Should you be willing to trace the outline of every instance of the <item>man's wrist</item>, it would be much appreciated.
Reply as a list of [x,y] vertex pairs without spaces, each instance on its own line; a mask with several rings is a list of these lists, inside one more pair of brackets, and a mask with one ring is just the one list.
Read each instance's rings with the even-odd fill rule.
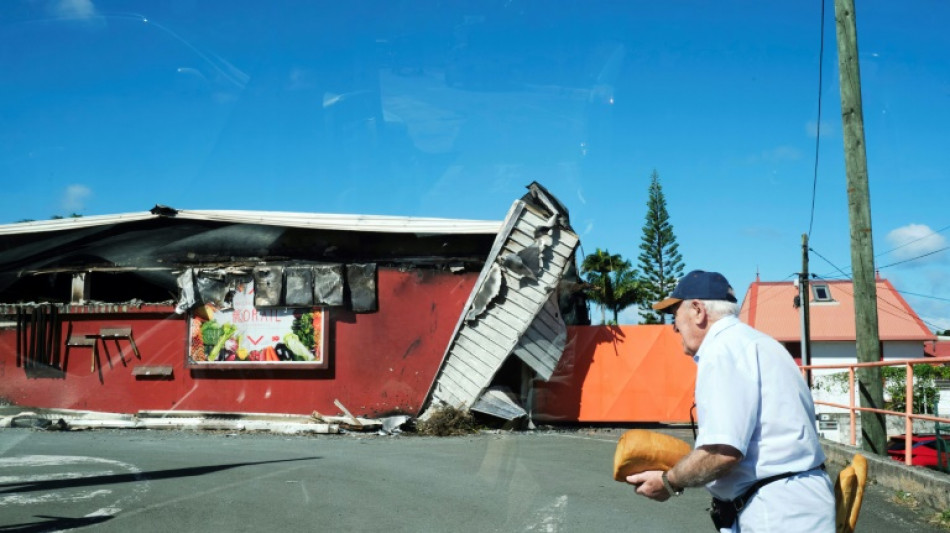
[[668,471],[664,471],[661,475],[661,480],[665,488],[670,496],[678,496],[683,494],[684,490],[683,488],[676,487],[669,481],[668,476]]

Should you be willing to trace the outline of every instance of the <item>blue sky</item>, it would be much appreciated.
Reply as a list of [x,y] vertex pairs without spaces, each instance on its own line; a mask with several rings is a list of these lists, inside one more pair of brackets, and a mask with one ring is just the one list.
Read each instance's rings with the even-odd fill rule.
[[[786,281],[801,268],[800,236],[811,228],[812,272],[831,279],[850,272],[850,245],[832,0],[825,7],[823,79],[818,89],[821,2],[560,2],[523,1],[290,3],[168,1],[12,0],[0,3],[0,136],[0,224],[74,213],[90,215],[145,211],[157,203],[188,209],[248,209],[500,219],[530,181],[540,181],[567,205],[586,254],[600,247],[636,260],[651,171],[657,170],[687,269],[720,270],[742,294],[759,273],[761,281]],[[858,1],[857,14],[876,264],[932,328],[950,329],[948,176],[950,113],[949,3],[935,0],[903,2]],[[819,91],[822,107],[814,217],[812,210]]]

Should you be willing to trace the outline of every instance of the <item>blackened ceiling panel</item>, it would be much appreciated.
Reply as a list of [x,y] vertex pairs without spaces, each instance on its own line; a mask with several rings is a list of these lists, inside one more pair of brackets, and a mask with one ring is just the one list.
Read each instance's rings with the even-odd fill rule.
[[[249,267],[265,262],[294,263],[346,263],[406,264],[438,266],[464,264],[473,269],[480,269],[491,248],[494,234],[428,234],[331,230],[186,219],[158,217],[151,219],[136,219],[93,226],[78,226],[55,231],[20,232],[0,234],[0,302],[30,301],[35,298],[37,283],[23,281],[28,277],[95,271],[152,271],[142,280],[173,291],[177,285],[176,277],[182,268]],[[339,295],[332,291],[324,296],[335,300]],[[367,300],[366,310],[377,305],[371,300]]]

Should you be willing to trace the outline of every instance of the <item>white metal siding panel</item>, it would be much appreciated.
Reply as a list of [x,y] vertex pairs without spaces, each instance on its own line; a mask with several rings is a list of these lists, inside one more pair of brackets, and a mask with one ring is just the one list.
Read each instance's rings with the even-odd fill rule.
[[[564,327],[558,313],[556,300],[553,296],[578,242],[577,236],[571,231],[555,226],[553,230],[546,230],[551,236],[550,246],[542,251],[542,270],[537,280],[526,280],[523,286],[519,278],[503,268],[505,288],[475,321],[464,320],[473,303],[475,295],[485,281],[489,267],[499,258],[520,252],[530,246],[549,243],[545,238],[534,238],[535,229],[557,219],[546,219],[522,202],[516,202],[506,219],[503,231],[499,236],[460,319],[433,392],[432,399],[458,406],[473,406],[510,353],[517,355],[536,372],[547,380],[562,354],[556,339]],[[473,385],[480,388],[473,394]]]
[[550,327],[545,322],[545,317],[557,312],[556,298],[552,297],[537,316],[513,352],[533,369],[542,379],[549,380],[563,352],[564,344],[566,340],[566,329],[562,321],[559,331],[551,331]]

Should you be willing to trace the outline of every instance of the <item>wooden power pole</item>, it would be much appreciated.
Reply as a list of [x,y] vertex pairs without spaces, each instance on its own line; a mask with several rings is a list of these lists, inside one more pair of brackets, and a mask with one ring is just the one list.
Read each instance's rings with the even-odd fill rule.
[[[802,364],[806,366],[812,364],[811,358],[810,335],[810,316],[809,303],[810,299],[809,278],[808,234],[802,234],[802,270],[799,280],[799,293],[801,321],[801,356]],[[806,381],[811,388],[812,383],[812,372],[809,368],[806,372]]]
[[[874,267],[869,195],[863,119],[854,0],[835,0],[835,9],[844,147],[846,168],[851,244],[851,259],[854,291],[857,358],[859,362],[875,362],[881,359],[878,324],[875,271]],[[859,368],[857,385],[861,407],[883,409],[883,381],[881,367]],[[862,449],[880,455],[886,455],[886,430],[883,414],[861,411]]]

